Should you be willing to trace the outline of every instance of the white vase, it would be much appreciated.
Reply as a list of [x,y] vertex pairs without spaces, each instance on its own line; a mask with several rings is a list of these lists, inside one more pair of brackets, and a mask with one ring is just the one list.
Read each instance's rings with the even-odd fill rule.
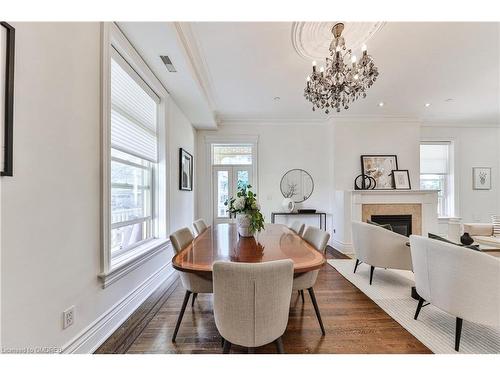
[[250,217],[246,214],[242,213],[238,213],[236,216],[237,229],[238,233],[241,237],[252,237],[253,233],[250,227],[250,223],[251,223]]
[[290,198],[285,198],[282,203],[282,206],[286,213],[287,212],[293,212],[293,211],[295,208],[295,202]]

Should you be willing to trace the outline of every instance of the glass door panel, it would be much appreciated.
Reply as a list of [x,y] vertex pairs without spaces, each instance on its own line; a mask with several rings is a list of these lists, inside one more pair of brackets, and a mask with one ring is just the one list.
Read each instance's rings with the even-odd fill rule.
[[252,168],[248,166],[235,166],[230,165],[226,166],[219,166],[213,167],[214,199],[213,205],[214,209],[214,223],[224,223],[231,222],[232,216],[228,211],[228,207],[224,204],[228,198],[236,196],[238,186],[243,185],[247,186],[252,184]]
[[229,219],[229,213],[227,210],[227,206],[224,204],[230,195],[230,185],[231,181],[230,179],[231,169],[225,169],[227,170],[217,168],[214,172],[215,192],[215,219]]

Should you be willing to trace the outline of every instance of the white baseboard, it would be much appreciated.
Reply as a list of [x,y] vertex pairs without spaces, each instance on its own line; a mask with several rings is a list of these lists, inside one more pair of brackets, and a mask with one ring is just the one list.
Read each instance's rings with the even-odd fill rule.
[[330,242],[332,247],[346,255],[350,256],[354,255],[354,251],[353,247],[351,243],[347,243],[331,238]]
[[107,311],[62,348],[62,353],[67,353],[84,354],[93,353],[134,311],[164,282],[168,280],[172,284],[177,281],[178,275],[172,267],[170,262],[163,266],[150,276],[145,281]]

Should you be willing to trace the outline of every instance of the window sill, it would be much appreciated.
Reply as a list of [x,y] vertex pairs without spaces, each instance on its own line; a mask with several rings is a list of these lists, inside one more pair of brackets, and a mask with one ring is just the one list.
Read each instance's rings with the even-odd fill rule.
[[462,220],[462,218],[460,217],[438,217],[438,224],[446,225],[455,224],[460,224]]
[[168,247],[171,241],[164,239],[154,239],[119,256],[112,260],[110,270],[99,274],[98,276],[102,283],[103,289],[107,287],[134,270],[147,261]]

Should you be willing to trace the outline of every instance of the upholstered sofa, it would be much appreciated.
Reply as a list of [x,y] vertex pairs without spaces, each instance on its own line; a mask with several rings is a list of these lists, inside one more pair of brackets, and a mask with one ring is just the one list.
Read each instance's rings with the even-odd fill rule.
[[473,238],[476,243],[494,248],[500,249],[500,237],[495,237],[493,234],[493,224],[487,223],[464,223],[463,226],[463,232],[469,234]]

